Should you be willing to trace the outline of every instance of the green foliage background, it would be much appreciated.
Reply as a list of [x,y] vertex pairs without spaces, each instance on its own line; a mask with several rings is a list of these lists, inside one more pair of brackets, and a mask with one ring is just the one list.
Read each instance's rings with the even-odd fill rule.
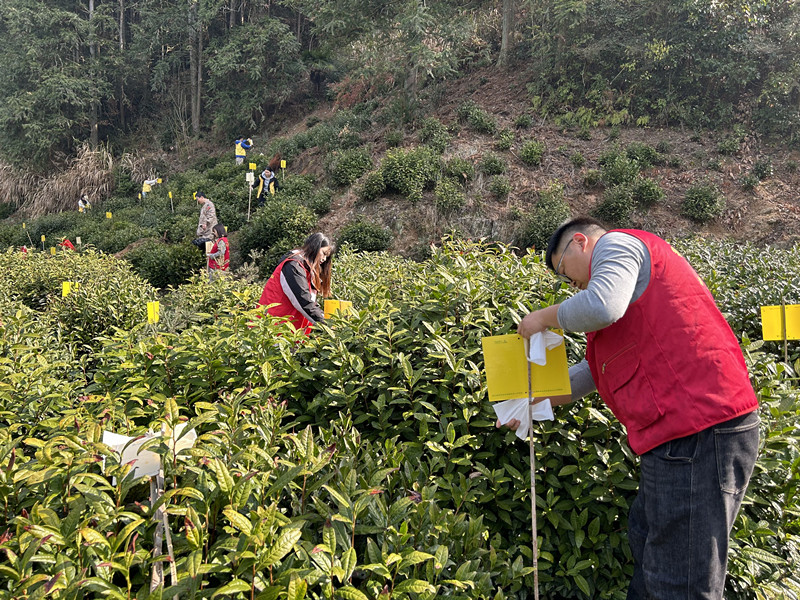
[[[166,597],[377,598],[382,592],[397,598],[530,598],[532,594],[528,450],[512,433],[496,429],[483,384],[480,336],[509,332],[526,311],[564,299],[570,290],[555,283],[536,254],[517,257],[502,247],[449,241],[420,264],[384,254],[344,254],[334,260],[334,297],[354,301],[355,313],[320,324],[307,339],[253,312],[261,287],[230,278],[212,282],[200,277],[162,297],[162,320],[156,327],[145,324],[143,303],[152,291],[117,260],[91,254],[3,254],[9,288],[21,291],[0,309],[0,533],[0,548],[6,553],[0,597],[14,598],[55,593],[64,598],[149,596],[154,528],[146,481],[132,479],[129,468],[101,442],[103,429],[134,436],[187,421],[200,435],[194,447],[177,455],[157,438],[147,444],[163,457],[167,493],[163,501],[171,531],[178,577],[162,591]],[[777,344],[760,342],[758,305],[796,297],[800,262],[797,252],[688,239],[676,244],[707,281],[742,342],[761,405],[763,443],[759,460],[733,539],[727,598],[795,597],[799,585],[793,567],[798,558],[797,464],[798,448],[796,365],[784,362]],[[623,598],[632,567],[625,538],[626,513],[636,487],[636,461],[623,444],[624,432],[596,396],[556,410],[556,420],[535,425],[541,588],[545,598]],[[73,297],[60,298],[61,282],[78,261],[86,271],[123,276],[125,288],[110,283],[104,301],[110,311],[138,310],[131,323],[104,322],[84,344],[93,354],[80,353],[70,340],[80,326],[63,307],[89,292],[89,281]],[[568,340],[571,361],[583,356],[580,336]],[[23,285],[36,272],[50,273],[37,286]],[[762,281],[784,282],[766,289]]]

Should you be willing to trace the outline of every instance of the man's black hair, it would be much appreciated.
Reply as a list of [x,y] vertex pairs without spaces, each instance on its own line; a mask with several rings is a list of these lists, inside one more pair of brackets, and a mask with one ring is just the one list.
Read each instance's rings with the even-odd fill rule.
[[607,228],[604,224],[594,218],[583,216],[569,220],[562,224],[551,236],[549,240],[546,252],[546,264],[549,269],[554,271],[555,267],[552,260],[552,255],[558,248],[564,236],[569,230],[570,234],[577,232],[588,233],[590,230],[598,228],[605,231]]

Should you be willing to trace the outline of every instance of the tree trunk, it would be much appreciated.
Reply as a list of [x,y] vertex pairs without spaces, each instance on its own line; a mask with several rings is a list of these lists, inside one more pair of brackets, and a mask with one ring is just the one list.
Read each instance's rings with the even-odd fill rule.
[[[120,59],[124,62],[125,40],[125,7],[124,0],[119,0],[119,43]],[[125,109],[124,94],[124,78],[120,74],[118,84],[118,96],[119,126],[124,131],[126,124]]]
[[197,88],[195,94],[195,99],[196,107],[193,116],[192,128],[195,137],[199,136],[200,130],[200,116],[201,108],[202,86],[202,67],[203,45],[203,37],[202,24],[198,29],[197,71]]
[[[94,12],[94,0],[89,0],[88,5],[89,27],[89,43],[91,64],[90,70],[94,84],[97,76],[96,56],[97,52],[93,20]],[[99,144],[98,121],[98,100],[96,96],[97,93],[94,89],[91,101],[89,122],[90,128],[90,144],[92,149],[96,149]]]
[[237,11],[236,6],[236,0],[230,0],[229,13],[229,29],[233,29],[236,23],[236,15]]
[[200,88],[199,76],[200,72],[200,63],[198,52],[200,46],[197,19],[197,2],[190,0],[189,12],[188,15],[190,36],[189,43],[190,73],[190,107],[191,113],[192,133],[195,137],[199,136],[199,101],[197,94]]
[[498,67],[507,65],[510,51],[513,44],[513,39],[515,16],[515,11],[514,0],[503,0],[502,17],[502,31],[501,46],[497,64]]

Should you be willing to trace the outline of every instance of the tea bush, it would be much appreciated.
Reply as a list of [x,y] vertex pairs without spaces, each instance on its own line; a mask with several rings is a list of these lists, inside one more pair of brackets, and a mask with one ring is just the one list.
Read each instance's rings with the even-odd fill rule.
[[463,207],[466,203],[466,197],[459,182],[453,179],[445,177],[439,180],[436,185],[434,191],[434,203],[437,209],[442,212],[449,212]]
[[474,179],[475,173],[475,169],[473,163],[467,159],[456,157],[454,157],[445,162],[443,170],[445,176],[456,179],[465,184]]
[[492,177],[488,185],[489,192],[499,198],[503,198],[507,197],[511,190],[511,184],[508,178],[504,176],[498,175]]
[[507,129],[503,129],[498,132],[494,146],[496,150],[503,151],[508,151],[512,146],[515,140],[515,133],[511,130]]
[[533,123],[532,117],[530,115],[523,113],[516,118],[514,122],[514,126],[518,129],[527,129],[531,127]]
[[[153,327],[139,320],[106,330],[93,361],[75,358],[64,340],[63,311],[55,321],[13,299],[3,304],[0,327],[0,525],[4,553],[2,597],[149,597],[157,510],[148,500],[148,484],[102,442],[103,429],[134,436],[164,427],[168,438],[145,442],[163,461],[166,493],[162,501],[173,549],[157,551],[166,569],[176,566],[177,581],[168,576],[159,597],[301,597],[523,599],[531,598],[530,473],[527,447],[510,432],[496,429],[483,382],[480,337],[513,331],[525,312],[563,300],[571,291],[555,282],[537,253],[517,256],[503,246],[449,240],[419,264],[386,254],[341,253],[334,258],[334,297],[353,300],[355,312],[317,325],[309,338],[252,309],[261,286],[198,278],[164,298],[166,323]],[[692,238],[675,243],[706,280],[743,342],[746,359],[762,405],[762,446],[750,488],[734,528],[725,597],[747,600],[790,597],[799,584],[795,566],[800,554],[796,522],[800,444],[797,374],[800,364],[783,363],[772,344],[748,340],[751,324],[759,329],[758,305],[775,293],[797,298],[800,252]],[[556,420],[534,424],[540,591],[547,598],[624,598],[632,563],[626,542],[627,513],[636,489],[636,460],[622,441],[625,433],[594,394],[575,406],[555,407]],[[175,452],[171,433],[182,420],[199,435],[192,448]],[[35,258],[56,282],[75,255]],[[583,357],[582,336],[566,336],[570,361]],[[184,302],[202,311],[195,322],[174,316]],[[133,290],[119,289],[97,301],[125,303]],[[565,200],[558,185],[542,192],[538,202]],[[30,259],[9,252],[9,268]],[[108,270],[125,264],[111,259]]]
[[592,188],[597,187],[602,181],[602,174],[600,170],[594,169],[588,169],[583,178],[583,183],[585,187]]
[[641,167],[637,161],[629,159],[625,154],[613,152],[600,157],[601,161],[602,182],[607,186],[613,186],[630,184],[638,175]]
[[269,250],[274,246],[279,247],[283,252],[302,244],[305,237],[313,227],[316,222],[316,217],[310,209],[295,202],[278,199],[266,201],[264,206],[256,210],[250,222],[240,229],[238,238],[239,252],[243,257],[247,257],[252,250]]
[[412,202],[420,201],[424,189],[432,187],[435,182],[440,170],[440,156],[430,148],[423,146],[412,150],[396,149],[388,150],[382,162],[380,168],[387,190],[399,193]]
[[458,107],[456,112],[458,119],[462,122],[466,122],[470,129],[478,133],[493,135],[497,129],[497,124],[493,117],[487,113],[472,100],[467,100]]
[[750,173],[746,174],[740,178],[739,183],[742,189],[749,192],[755,190],[760,180],[756,175]]
[[384,135],[384,142],[388,148],[393,148],[398,147],[402,144],[403,140],[403,132],[399,130],[395,129],[388,129]]
[[538,251],[546,251],[547,243],[551,235],[564,221],[570,217],[570,209],[564,197],[564,186],[554,182],[549,188],[540,191],[532,211],[524,218],[521,232],[518,237],[517,244],[522,248],[533,248]]
[[356,194],[359,200],[366,202],[374,201],[381,197],[386,192],[386,186],[383,175],[382,170],[377,170],[369,173],[362,178],[357,187]]
[[770,157],[758,159],[753,165],[751,172],[759,181],[761,181],[770,177],[774,174],[774,169]]
[[631,187],[624,185],[619,185],[605,189],[601,202],[597,205],[593,211],[594,216],[613,227],[628,227],[631,223],[631,217],[635,207],[635,203]]
[[586,159],[582,153],[577,151],[570,155],[570,161],[574,167],[579,168],[583,167],[586,163]]
[[544,143],[534,140],[529,140],[522,145],[519,152],[520,159],[527,165],[532,166],[537,166],[541,165],[542,159],[546,148],[545,147]]
[[708,181],[692,185],[687,191],[681,206],[681,211],[683,215],[699,223],[706,223],[721,215],[725,207],[725,199],[723,195],[720,191],[712,182]]
[[656,180],[649,178],[638,176],[631,185],[631,195],[636,205],[643,208],[649,208],[662,201],[667,196]]
[[321,187],[313,192],[307,203],[308,207],[317,215],[321,216],[330,212],[334,193],[329,187]]
[[328,162],[327,169],[330,178],[336,185],[343,186],[349,186],[364,174],[372,168],[373,164],[368,150],[364,148],[355,148],[334,153]]
[[[81,252],[59,251],[54,257],[47,253],[30,251],[26,254],[10,251],[0,254],[0,268],[5,274],[0,280],[0,292],[11,309],[18,303],[42,313],[42,319],[78,351],[85,352],[96,346],[96,337],[110,332],[114,327],[129,328],[141,320],[146,313],[146,302],[157,299],[156,290],[133,272],[129,263],[91,250]],[[78,287],[65,297],[61,297],[63,281],[78,282]]]
[[632,142],[626,147],[625,152],[626,156],[631,160],[636,162],[642,170],[655,165],[659,165],[664,163],[664,159],[656,148],[648,144],[640,142]]
[[307,204],[310,200],[314,192],[316,182],[314,176],[310,175],[300,175],[294,174],[287,177],[281,182],[280,187],[276,194],[280,200],[291,201],[300,204]]
[[150,240],[130,251],[125,258],[133,267],[134,271],[156,288],[165,288],[169,286],[177,286],[189,280],[192,275],[201,269],[205,269],[207,264],[204,252],[188,242],[177,244],[167,244],[154,240]]
[[360,251],[377,252],[387,250],[391,245],[393,236],[389,230],[376,223],[372,223],[362,220],[356,220],[350,222],[341,228],[337,236],[337,243],[340,245],[349,245],[353,250]]
[[452,138],[446,126],[437,119],[433,117],[427,117],[422,123],[418,134],[420,142],[428,146],[440,154],[444,151],[449,144]]
[[505,173],[507,169],[507,165],[503,159],[494,153],[487,153],[482,157],[478,166],[480,172],[487,176],[498,175]]

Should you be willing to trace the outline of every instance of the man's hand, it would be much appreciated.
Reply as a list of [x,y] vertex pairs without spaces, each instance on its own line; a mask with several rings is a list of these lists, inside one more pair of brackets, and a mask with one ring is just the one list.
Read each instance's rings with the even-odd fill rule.
[[533,334],[545,331],[548,328],[560,328],[557,315],[560,304],[556,304],[530,313],[524,317],[518,326],[517,333],[522,337],[526,339],[530,338]]
[[507,427],[513,431],[516,431],[519,427],[521,423],[518,419],[512,419],[507,423],[501,424],[499,418],[496,422],[496,428],[500,428],[504,426]]

